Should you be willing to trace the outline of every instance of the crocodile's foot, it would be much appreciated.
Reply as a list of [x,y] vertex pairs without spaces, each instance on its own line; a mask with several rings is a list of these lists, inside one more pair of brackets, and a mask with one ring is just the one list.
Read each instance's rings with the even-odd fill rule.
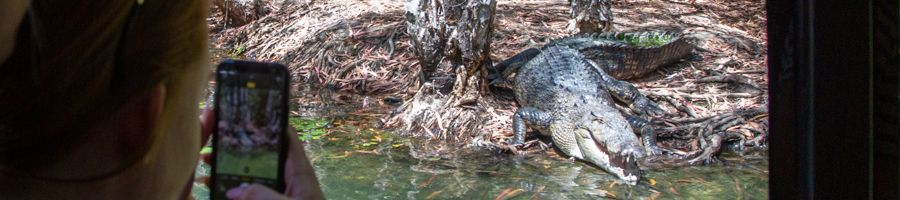
[[508,144],[507,147],[509,149],[506,149],[512,153],[512,154],[522,156],[526,154],[525,149],[525,143],[518,143],[516,144]]
[[507,148],[508,148],[516,153],[522,152],[523,151],[529,148],[536,147],[542,150],[547,150],[551,148],[552,148],[551,144],[545,143],[540,140],[535,139],[537,140],[532,140],[527,142],[523,142],[517,143],[513,141],[507,144]]
[[[643,152],[645,151],[641,148],[637,147],[629,147],[624,149],[623,149],[620,155],[627,157],[625,158],[627,159],[631,157],[637,158],[641,158],[645,156],[647,152]],[[631,161],[626,161],[626,163],[629,162]]]
[[686,152],[670,149],[664,148],[654,145],[653,146],[649,146],[645,147],[645,151],[647,152],[647,156],[659,156],[663,155],[674,156],[683,156],[681,157],[688,155],[688,153]]
[[510,141],[507,146],[510,148],[514,148],[515,149],[520,150],[524,149],[526,144],[525,142],[518,141],[512,140],[514,141]]
[[661,155],[665,152],[666,153],[672,153],[669,151],[664,149],[657,146],[649,146],[644,148],[647,155],[648,156],[654,156]]
[[541,141],[537,141],[540,149],[543,150],[547,150],[551,148],[551,144],[545,143]]
[[643,115],[649,115],[655,117],[660,117],[667,112],[661,108],[658,104],[652,101],[645,97],[643,98],[637,98],[633,104],[631,105],[631,109],[638,114]]
[[511,148],[519,149],[523,149],[525,145],[525,143],[518,143],[514,142],[507,145]]

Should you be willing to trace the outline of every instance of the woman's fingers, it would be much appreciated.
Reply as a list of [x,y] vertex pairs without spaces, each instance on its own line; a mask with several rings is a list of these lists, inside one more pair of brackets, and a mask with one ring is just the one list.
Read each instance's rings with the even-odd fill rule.
[[196,177],[194,178],[194,182],[199,184],[203,184],[208,186],[209,184],[210,177],[208,176],[204,176],[200,177]]
[[[257,184],[248,184],[228,190],[225,195],[230,199],[325,199],[320,187],[313,168],[305,153],[303,146],[300,142],[296,132],[292,129],[288,127],[288,133],[285,139],[287,140],[288,146],[286,163],[284,175],[286,187],[284,196],[273,190],[265,186]],[[212,156],[208,154],[203,154],[201,159],[208,163]],[[210,112],[205,112],[204,116],[211,116]],[[204,123],[204,132],[206,132],[206,123]]]
[[[200,122],[201,126],[201,149],[208,140],[212,132],[214,123],[214,114],[213,109],[208,108],[201,110]],[[212,154],[209,152],[204,153],[200,152],[200,161],[210,165],[212,161]],[[193,182],[197,182],[209,185],[209,176],[202,177],[196,177]]]
[[[215,121],[214,123],[215,118],[214,113],[212,109],[207,108],[201,111],[200,121],[201,125],[201,147],[205,146],[206,143],[211,135],[214,128]],[[200,160],[207,164],[211,164],[212,157],[210,152],[203,153],[201,152],[200,156]]]
[[244,185],[231,189],[226,192],[226,197],[230,199],[243,200],[261,200],[284,199],[288,199],[288,198],[269,188],[259,184],[255,184]]
[[[215,122],[215,113],[212,109],[208,108],[207,108],[202,111],[200,119],[201,123],[201,142],[205,144],[208,140],[213,130],[216,123]],[[203,146],[202,143],[201,146]]]

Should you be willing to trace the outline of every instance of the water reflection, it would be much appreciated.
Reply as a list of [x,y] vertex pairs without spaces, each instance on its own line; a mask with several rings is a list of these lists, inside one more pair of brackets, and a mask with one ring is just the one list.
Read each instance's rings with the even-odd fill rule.
[[[450,156],[422,155],[416,152],[415,145],[418,141],[403,139],[381,132],[382,143],[373,148],[354,149],[353,144],[372,138],[372,133],[335,131],[327,137],[351,137],[342,144],[324,140],[310,142],[308,147],[327,196],[331,199],[493,199],[497,198],[534,199],[593,199],[602,197],[627,199],[642,198],[712,198],[716,197],[767,198],[767,178],[764,170],[767,164],[764,160],[748,161],[721,166],[703,167],[692,167],[648,172],[638,186],[628,186],[609,174],[583,163],[565,160],[556,155],[535,155],[528,158],[508,155],[482,155]],[[446,150],[460,155],[463,150]],[[403,140],[401,146],[394,145],[396,140]]]

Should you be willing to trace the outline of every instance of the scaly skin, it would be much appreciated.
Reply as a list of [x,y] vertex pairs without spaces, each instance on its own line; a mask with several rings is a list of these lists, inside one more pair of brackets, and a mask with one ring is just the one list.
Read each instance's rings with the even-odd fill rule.
[[[553,40],[544,46],[562,45],[577,50],[583,55],[597,64],[601,69],[614,78],[619,80],[636,78],[653,71],[662,66],[674,63],[690,54],[693,47],[679,34],[670,32],[653,31],[653,32],[605,33],[580,34]],[[530,48],[499,64],[495,68],[497,72],[502,72],[505,79],[514,71],[536,55],[539,49]],[[664,44],[658,46],[638,47],[629,44],[620,38],[631,37],[636,40],[658,38],[668,38]]]
[[517,69],[517,75],[513,84],[513,90],[521,107],[515,112],[513,124],[515,136],[513,144],[523,143],[526,126],[534,128],[544,135],[549,135],[562,152],[571,157],[589,162],[616,176],[631,185],[635,185],[641,176],[635,158],[644,157],[644,150],[638,138],[633,132],[628,120],[613,105],[613,97],[609,91],[612,85],[627,83],[623,82],[613,83],[611,78],[576,50],[563,46],[547,46],[526,63]]
[[[494,68],[494,74],[502,73],[498,80],[503,80],[515,73],[513,90],[521,106],[514,116],[514,138],[511,144],[521,144],[524,140],[526,127],[531,127],[545,135],[550,135],[557,147],[568,156],[590,162],[624,180],[629,184],[635,184],[640,177],[635,158],[662,153],[657,145],[650,121],[635,116],[624,115],[615,108],[613,98],[625,103],[637,114],[661,115],[664,111],[643,95],[632,85],[619,79],[634,78],[655,70],[660,66],[670,64],[688,55],[692,48],[680,35],[666,32],[639,32],[635,33],[618,33],[584,34],[553,40],[540,49],[528,49],[502,62]],[[645,47],[632,46],[642,40],[663,38]],[[637,139],[635,132],[640,133],[642,140]]]
[[[563,45],[577,50],[589,59],[597,63],[608,74],[618,80],[636,78],[653,71],[664,65],[672,64],[689,55],[693,47],[679,34],[671,32],[653,31],[649,32],[611,33],[596,33],[575,35],[551,41],[548,45]],[[632,41],[637,42],[641,40],[649,40],[666,41],[658,45],[640,47],[627,43],[624,38],[633,38]]]

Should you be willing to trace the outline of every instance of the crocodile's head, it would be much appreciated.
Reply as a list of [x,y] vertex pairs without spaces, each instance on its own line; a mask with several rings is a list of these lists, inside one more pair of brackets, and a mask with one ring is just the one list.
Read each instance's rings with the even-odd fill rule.
[[596,118],[599,120],[593,120],[578,122],[568,125],[551,125],[550,131],[555,143],[562,151],[570,156],[586,161],[597,166],[623,180],[630,185],[634,185],[639,181],[641,174],[636,159],[643,156],[643,149],[639,141],[635,135],[630,129],[624,120],[617,120],[616,116],[611,118]]

